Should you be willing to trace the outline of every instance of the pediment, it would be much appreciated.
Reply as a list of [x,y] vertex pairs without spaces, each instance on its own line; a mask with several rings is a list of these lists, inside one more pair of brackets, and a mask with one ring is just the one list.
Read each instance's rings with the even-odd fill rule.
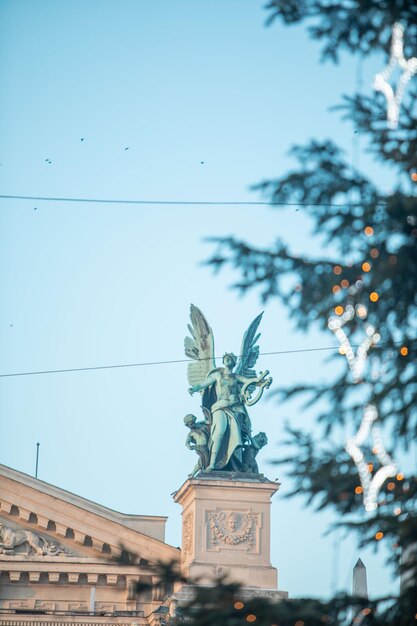
[[[131,624],[143,615],[152,615],[159,610],[162,598],[160,587],[156,585],[140,598],[134,592],[138,580],[148,584],[154,581],[154,571],[150,565],[156,561],[180,561],[180,550],[164,543],[164,517],[122,514],[10,468],[0,465],[0,610],[12,612],[47,612],[55,616],[50,618],[55,623],[67,622],[67,618],[57,616],[68,614],[116,614],[127,611],[130,616],[126,623]],[[117,559],[122,546],[138,557],[133,563],[122,563]],[[87,622],[81,617],[79,624]],[[149,622],[143,618],[140,624]]]
[[[159,517],[124,515],[0,464],[0,521],[3,525],[0,529],[0,560],[11,559],[84,560],[108,560],[119,555],[121,546],[135,554],[144,562],[166,561],[179,560],[179,550],[167,544],[157,537],[163,537],[163,527],[166,518]],[[3,540],[5,533],[9,538],[9,542]]]
[[0,560],[9,560],[11,556],[18,560],[45,560],[44,556],[52,560],[58,557],[60,560],[65,558],[69,559],[80,558],[84,556],[80,550],[75,550],[52,537],[46,533],[40,532],[32,528],[0,515]]

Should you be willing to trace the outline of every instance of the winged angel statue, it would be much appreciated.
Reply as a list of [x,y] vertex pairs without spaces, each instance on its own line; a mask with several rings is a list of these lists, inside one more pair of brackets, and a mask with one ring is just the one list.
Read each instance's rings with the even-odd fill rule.
[[[264,432],[252,437],[251,423],[246,407],[254,405],[261,397],[265,388],[269,388],[273,379],[268,377],[269,371],[261,372],[258,377],[254,368],[259,354],[259,348],[256,344],[260,336],[257,332],[263,313],[257,316],[244,335],[239,359],[232,353],[226,353],[223,357],[223,367],[216,367],[214,352],[214,339],[212,330],[202,312],[195,306],[191,304],[190,315],[191,323],[187,326],[192,337],[185,337],[185,355],[194,361],[188,365],[189,392],[192,396],[196,392],[202,393],[202,408],[206,422],[196,422],[186,416],[186,424],[191,429],[186,445],[199,453],[200,459],[192,475],[200,469],[208,471],[218,470],[231,471],[258,472],[255,457],[260,448],[268,441]],[[206,450],[200,445],[204,431],[206,432]],[[189,446],[195,432],[195,446]]]

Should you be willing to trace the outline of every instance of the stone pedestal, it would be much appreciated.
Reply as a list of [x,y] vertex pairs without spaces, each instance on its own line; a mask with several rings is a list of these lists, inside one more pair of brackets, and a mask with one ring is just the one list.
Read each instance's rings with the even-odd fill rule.
[[270,564],[270,499],[280,486],[260,475],[229,472],[200,472],[197,476],[186,481],[174,495],[174,500],[182,506],[182,549],[181,564],[183,574],[192,579],[199,577],[199,584],[212,584],[214,578],[224,575],[248,588],[273,591],[272,596],[286,597],[286,592],[277,592],[277,570]]

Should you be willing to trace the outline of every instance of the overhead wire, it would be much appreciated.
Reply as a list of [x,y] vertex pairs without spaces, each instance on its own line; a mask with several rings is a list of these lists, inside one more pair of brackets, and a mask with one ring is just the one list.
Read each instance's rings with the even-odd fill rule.
[[59,197],[11,195],[0,194],[0,199],[17,200],[68,202],[76,203],[113,204],[140,205],[180,205],[189,206],[193,205],[216,206],[283,206],[326,206],[339,208],[350,207],[377,206],[375,205],[386,204],[386,200],[379,200],[372,203],[352,202],[339,203],[325,202],[310,202],[264,201],[231,201],[215,200],[211,201],[193,200],[168,200],[146,199],[117,199],[95,198]]
[[[197,200],[193,201],[175,200],[112,199],[104,198],[86,198],[64,197],[9,195],[0,194],[0,199],[66,202],[82,203],[109,204],[152,205],[234,205],[261,206],[329,206],[341,208],[348,206],[364,206],[360,203],[303,202],[253,201],[205,201]],[[0,374],[0,378],[74,372],[139,367],[183,363],[189,363],[190,359],[174,359],[176,360],[153,361],[146,362],[85,367],[53,369],[22,372],[16,372]],[[265,356],[331,350],[340,350],[337,346],[277,351],[260,353]],[[378,201],[373,205],[385,203],[385,201]],[[222,357],[213,357],[217,360]],[[355,348],[359,346],[351,346]]]
[[[0,374],[0,378],[17,377],[22,376],[39,375],[77,372],[127,368],[153,366],[186,363],[192,363],[194,360],[188,358],[186,359],[179,359],[141,362],[137,363],[117,364],[113,364],[96,366],[69,368],[54,369],[7,373]],[[306,348],[291,350],[284,350],[259,353],[259,356],[266,356],[303,353],[336,350],[340,350],[340,346],[330,346],[326,347]],[[214,360],[219,360],[224,357],[215,355]],[[209,358],[195,359],[195,361],[200,361],[209,360]],[[380,348],[387,344],[378,344],[375,348]],[[358,348],[358,345],[353,345],[352,348]]]

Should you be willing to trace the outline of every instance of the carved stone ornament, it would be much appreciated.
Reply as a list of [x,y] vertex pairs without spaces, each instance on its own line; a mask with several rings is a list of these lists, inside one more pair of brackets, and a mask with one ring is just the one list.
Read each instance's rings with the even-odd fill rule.
[[193,513],[191,510],[186,516],[184,520],[183,527],[183,552],[185,557],[190,556],[192,552],[193,540],[192,532],[193,528]]
[[212,545],[224,544],[231,546],[242,544],[247,544],[248,548],[254,549],[256,541],[257,514],[237,512],[233,511],[229,513],[223,512],[211,512],[208,514],[210,533],[210,540]]
[[253,436],[251,421],[246,407],[255,405],[261,398],[265,389],[269,389],[272,382],[268,369],[258,374],[254,368],[260,351],[257,342],[260,336],[258,330],[263,313],[257,316],[244,334],[239,357],[232,353],[224,354],[221,367],[217,366],[215,357],[213,332],[201,310],[191,304],[189,332],[191,336],[187,336],[184,341],[185,353],[192,361],[188,365],[189,394],[199,392],[201,396],[201,406],[204,416],[204,421],[197,422],[197,418],[189,413],[185,418],[185,425],[190,429],[186,441],[186,446],[198,454],[199,460],[192,472],[191,477],[201,470],[206,472],[219,471],[237,471],[247,473],[258,473],[258,467],[254,457],[267,442],[266,436],[263,432],[257,441]]
[[7,526],[2,522],[0,522],[0,554],[11,555],[25,555],[30,556],[34,555],[41,556],[56,556],[64,553],[66,551],[56,543],[47,541],[44,537],[30,530],[15,529]]

